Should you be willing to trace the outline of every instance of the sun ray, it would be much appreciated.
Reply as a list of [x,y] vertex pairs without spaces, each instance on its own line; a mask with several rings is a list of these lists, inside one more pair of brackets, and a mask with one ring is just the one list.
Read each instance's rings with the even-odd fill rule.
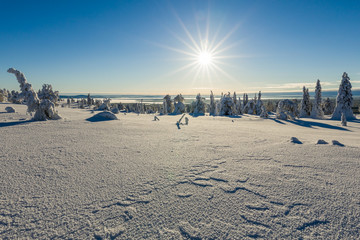
[[209,8],[204,17],[201,15],[195,16],[195,32],[191,33],[179,16],[174,11],[174,14],[185,36],[183,39],[177,32],[170,31],[175,38],[185,46],[186,50],[165,46],[161,46],[171,50],[185,55],[188,57],[178,58],[181,61],[190,61],[190,62],[172,72],[172,75],[184,71],[185,75],[182,76],[184,80],[191,79],[191,85],[192,87],[196,85],[207,88],[209,86],[213,87],[213,81],[224,81],[225,79],[229,79],[235,81],[233,77],[225,70],[228,65],[227,59],[248,57],[244,55],[232,54],[224,54],[240,44],[241,40],[230,44],[229,40],[241,25],[238,24],[224,35],[220,35],[224,21],[225,20],[218,22],[218,27],[214,34],[210,31],[210,11]]
[[183,22],[177,14],[176,13],[176,18],[177,18],[181,26],[185,32],[188,37],[194,45],[196,49],[197,49],[200,53],[201,49],[191,34],[186,27]]
[[216,44],[218,45],[216,45],[211,49],[214,51],[218,48],[227,40],[231,37],[231,35],[235,33],[238,28],[239,28],[241,24],[240,23],[238,24],[228,33]]

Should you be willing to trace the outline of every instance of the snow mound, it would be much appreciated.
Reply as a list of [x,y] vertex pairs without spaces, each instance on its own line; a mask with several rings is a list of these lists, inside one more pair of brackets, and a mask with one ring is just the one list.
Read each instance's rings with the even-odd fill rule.
[[118,108],[116,107],[112,109],[111,108],[111,112],[115,114],[119,114],[120,112]]
[[291,137],[290,142],[293,143],[298,144],[302,144],[302,143],[299,139],[295,137]]
[[327,144],[329,143],[324,140],[320,139],[319,139],[317,143],[318,144]]
[[12,107],[7,107],[4,109],[8,112],[6,113],[14,113],[15,111],[16,110]]
[[103,111],[105,112],[101,112],[87,119],[89,121],[94,122],[103,121],[114,120],[118,120],[118,119],[115,114],[112,113],[107,111]]
[[344,147],[345,145],[336,140],[332,140],[332,144],[336,146],[339,146]]

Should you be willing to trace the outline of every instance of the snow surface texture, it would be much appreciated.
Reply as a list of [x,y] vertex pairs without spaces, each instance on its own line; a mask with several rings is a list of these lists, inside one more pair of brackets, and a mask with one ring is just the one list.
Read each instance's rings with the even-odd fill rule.
[[339,87],[338,93],[336,101],[336,106],[334,111],[332,115],[332,119],[335,120],[341,120],[341,116],[343,112],[347,120],[353,120],[356,118],[355,117],[352,110],[353,102],[352,94],[351,90],[352,86],[350,82],[350,78],[348,76],[346,72],[344,72],[341,83]]
[[[269,119],[244,114],[242,118],[214,117],[189,117],[191,124],[179,130],[174,123],[179,120],[179,116],[164,115],[159,117],[162,121],[153,121],[154,115],[138,115],[132,112],[122,116],[120,121],[89,122],[85,120],[92,115],[87,109],[59,108],[63,121],[30,122],[24,105],[0,104],[1,110],[8,106],[16,107],[17,113],[0,113],[0,126],[2,138],[0,153],[0,239],[254,239],[360,239],[360,225],[360,123],[349,121],[346,128],[341,127],[340,121],[309,119],[286,121],[274,119],[272,114]],[[336,140],[345,146],[329,144],[316,144],[319,138],[329,142]],[[289,141],[293,136],[304,144],[294,144]],[[236,135],[236,141],[228,140]]]
[[47,99],[39,99],[37,93],[33,89],[31,85],[27,81],[24,74],[17,70],[13,68],[9,68],[8,71],[9,73],[13,73],[16,77],[20,85],[21,93],[25,100],[28,107],[27,111],[30,113],[35,112],[33,120],[37,121],[52,120],[57,120],[61,118],[55,109],[55,104],[51,100]]

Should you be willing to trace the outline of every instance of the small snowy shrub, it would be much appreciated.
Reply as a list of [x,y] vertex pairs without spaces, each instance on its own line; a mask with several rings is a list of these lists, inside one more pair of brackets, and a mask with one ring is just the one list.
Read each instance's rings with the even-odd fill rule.
[[292,120],[298,117],[297,106],[296,104],[288,99],[286,99],[279,102],[278,105],[276,112],[276,118],[284,120],[290,119]]

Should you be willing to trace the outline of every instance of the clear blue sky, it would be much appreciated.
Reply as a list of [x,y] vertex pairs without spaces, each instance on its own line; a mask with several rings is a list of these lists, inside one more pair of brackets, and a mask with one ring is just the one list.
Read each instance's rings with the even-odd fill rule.
[[[303,83],[313,88],[318,77],[323,83],[323,89],[337,89],[343,72],[347,71],[355,88],[360,88],[360,1],[319,1],[295,0],[287,1],[257,0],[181,1],[146,0],[142,1],[69,1],[65,0],[35,1],[1,0],[0,8],[0,88],[20,89],[14,77],[5,71],[11,66],[23,72],[35,89],[39,89],[43,83],[50,83],[56,89],[63,93],[83,92],[102,93],[164,94],[208,92],[211,88],[218,94],[222,91],[252,92],[260,90],[265,91],[287,91],[300,90]],[[221,58],[222,64],[216,63],[215,69],[208,73],[195,67],[179,70],[192,62],[183,51],[193,53],[190,34],[197,44],[206,40],[205,34],[207,24],[209,28],[208,41],[218,43],[225,38],[219,49],[225,50],[216,56]]]

